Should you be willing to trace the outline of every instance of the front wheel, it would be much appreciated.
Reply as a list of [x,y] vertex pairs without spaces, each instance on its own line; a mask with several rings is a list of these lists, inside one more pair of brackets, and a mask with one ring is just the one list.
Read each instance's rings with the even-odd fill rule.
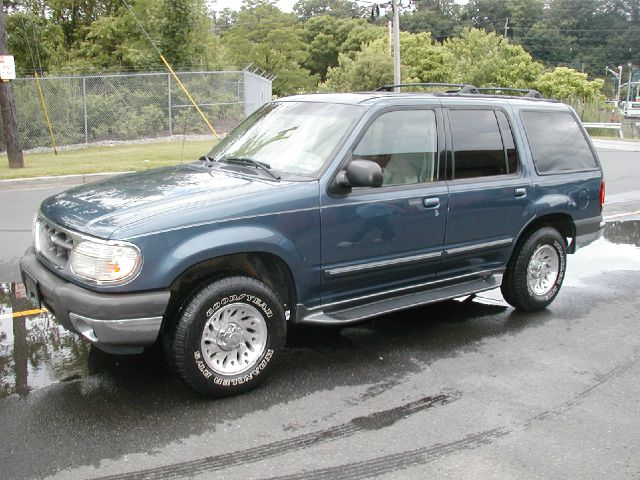
[[519,310],[532,312],[544,309],[551,303],[558,294],[564,278],[566,267],[566,241],[557,230],[551,227],[543,227],[533,232],[516,248],[506,270],[501,288],[502,294],[507,302]]
[[285,316],[282,303],[275,292],[262,282],[248,277],[231,277],[210,283],[204,287],[190,299],[180,315],[170,340],[166,344],[167,356],[182,379],[193,389],[203,394],[218,397],[236,394],[252,389],[264,380],[285,342],[286,328]]

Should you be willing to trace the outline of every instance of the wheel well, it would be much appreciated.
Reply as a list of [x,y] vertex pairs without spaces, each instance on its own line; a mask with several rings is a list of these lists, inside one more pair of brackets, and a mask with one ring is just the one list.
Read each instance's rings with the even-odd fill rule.
[[518,244],[524,239],[528,237],[530,233],[546,226],[554,228],[566,239],[569,239],[567,243],[569,253],[573,253],[575,242],[575,226],[570,215],[566,214],[559,213],[555,214],[550,214],[537,218],[527,226],[518,239]]
[[170,287],[171,297],[165,316],[165,323],[176,316],[185,305],[188,300],[204,285],[221,278],[238,275],[248,276],[263,282],[276,292],[283,302],[285,311],[290,309],[293,316],[296,299],[295,286],[291,272],[287,264],[280,258],[271,254],[256,252],[224,256],[202,262],[190,268],[178,277]]

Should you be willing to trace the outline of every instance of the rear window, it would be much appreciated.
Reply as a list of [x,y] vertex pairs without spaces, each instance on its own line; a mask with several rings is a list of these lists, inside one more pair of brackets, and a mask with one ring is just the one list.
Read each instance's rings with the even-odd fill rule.
[[564,112],[527,111],[522,113],[525,129],[537,171],[542,174],[569,171],[589,170],[598,167],[595,158],[582,131],[571,113]]

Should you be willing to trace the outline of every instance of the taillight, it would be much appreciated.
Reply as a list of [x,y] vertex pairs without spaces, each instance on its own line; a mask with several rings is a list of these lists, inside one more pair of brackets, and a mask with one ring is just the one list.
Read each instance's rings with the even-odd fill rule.
[[603,178],[600,189],[600,193],[599,197],[601,209],[604,204],[605,200],[605,181]]

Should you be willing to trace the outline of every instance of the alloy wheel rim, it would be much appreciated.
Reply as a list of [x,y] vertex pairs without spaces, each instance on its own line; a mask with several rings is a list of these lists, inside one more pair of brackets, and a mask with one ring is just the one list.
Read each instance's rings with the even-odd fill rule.
[[530,259],[527,269],[527,283],[528,287],[533,294],[537,296],[541,296],[550,292],[553,288],[559,276],[560,266],[560,258],[558,252],[550,245],[540,245],[534,252]]
[[205,322],[201,339],[201,348],[203,359],[209,368],[218,374],[228,376],[240,374],[254,367],[262,356],[266,346],[267,338],[267,326],[264,316],[253,306],[243,303],[231,303],[217,310]]

